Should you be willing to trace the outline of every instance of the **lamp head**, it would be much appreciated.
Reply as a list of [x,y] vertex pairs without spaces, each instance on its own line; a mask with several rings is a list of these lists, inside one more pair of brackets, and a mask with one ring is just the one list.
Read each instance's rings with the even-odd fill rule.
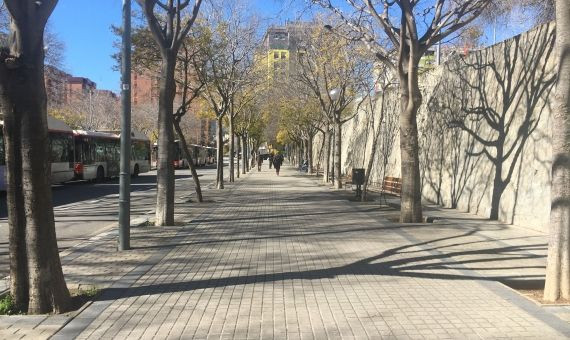
[[337,88],[335,88],[329,92],[329,94],[332,100],[334,101],[338,100],[340,96],[341,90]]

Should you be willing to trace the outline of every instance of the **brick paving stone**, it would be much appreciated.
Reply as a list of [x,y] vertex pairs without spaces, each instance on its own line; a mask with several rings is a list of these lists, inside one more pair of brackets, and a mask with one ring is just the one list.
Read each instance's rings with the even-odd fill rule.
[[[190,222],[183,226],[163,228],[141,228],[133,230],[133,251],[123,254],[112,253],[113,242],[98,239],[97,247],[68,261],[63,269],[73,282],[93,284],[109,288],[100,299],[68,324],[53,339],[75,337],[83,339],[111,338],[130,339],[172,338],[221,339],[424,339],[466,339],[524,337],[546,339],[570,338],[570,325],[495,281],[506,279],[535,279],[544,275],[546,236],[539,233],[481,220],[470,215],[446,210],[429,211],[443,219],[435,224],[399,225],[389,221],[397,212],[391,207],[349,202],[343,194],[315,184],[312,179],[283,168],[280,178],[267,170],[248,174],[222,191],[208,190],[204,194],[215,203],[205,204],[198,214],[195,208],[184,210],[184,204],[177,207],[178,217]],[[96,266],[101,259],[108,265]],[[7,331],[0,327],[0,338]]]

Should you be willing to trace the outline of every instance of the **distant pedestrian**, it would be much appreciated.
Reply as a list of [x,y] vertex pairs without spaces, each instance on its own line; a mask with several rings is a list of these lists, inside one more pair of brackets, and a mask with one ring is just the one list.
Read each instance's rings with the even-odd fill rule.
[[258,172],[262,171],[261,170],[261,167],[263,163],[263,159],[261,155],[259,154],[258,153],[257,158]]
[[279,177],[280,168],[283,162],[283,156],[280,154],[278,154],[273,157],[273,164],[275,168],[276,172],[276,173]]
[[268,159],[269,161],[269,169],[271,169],[273,164],[274,154],[275,153],[271,152]]

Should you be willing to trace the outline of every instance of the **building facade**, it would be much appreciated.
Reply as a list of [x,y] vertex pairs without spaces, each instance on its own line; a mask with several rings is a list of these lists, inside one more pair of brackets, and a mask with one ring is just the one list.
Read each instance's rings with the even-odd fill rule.
[[258,63],[264,63],[268,72],[268,78],[276,80],[290,77],[296,70],[297,53],[298,47],[302,44],[303,36],[310,32],[310,24],[302,22],[289,22],[282,26],[273,26],[268,29],[263,39],[262,50],[258,54],[260,55]]

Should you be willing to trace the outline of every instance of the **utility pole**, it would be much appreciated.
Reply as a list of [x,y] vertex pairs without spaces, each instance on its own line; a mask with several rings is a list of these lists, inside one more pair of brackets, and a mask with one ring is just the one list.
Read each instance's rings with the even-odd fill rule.
[[122,55],[121,72],[122,70],[121,89],[122,93],[121,98],[122,104],[121,123],[120,146],[120,182],[119,205],[119,233],[118,250],[121,251],[130,249],[130,169],[131,147],[131,0],[123,0],[123,8],[122,12],[123,16]]

